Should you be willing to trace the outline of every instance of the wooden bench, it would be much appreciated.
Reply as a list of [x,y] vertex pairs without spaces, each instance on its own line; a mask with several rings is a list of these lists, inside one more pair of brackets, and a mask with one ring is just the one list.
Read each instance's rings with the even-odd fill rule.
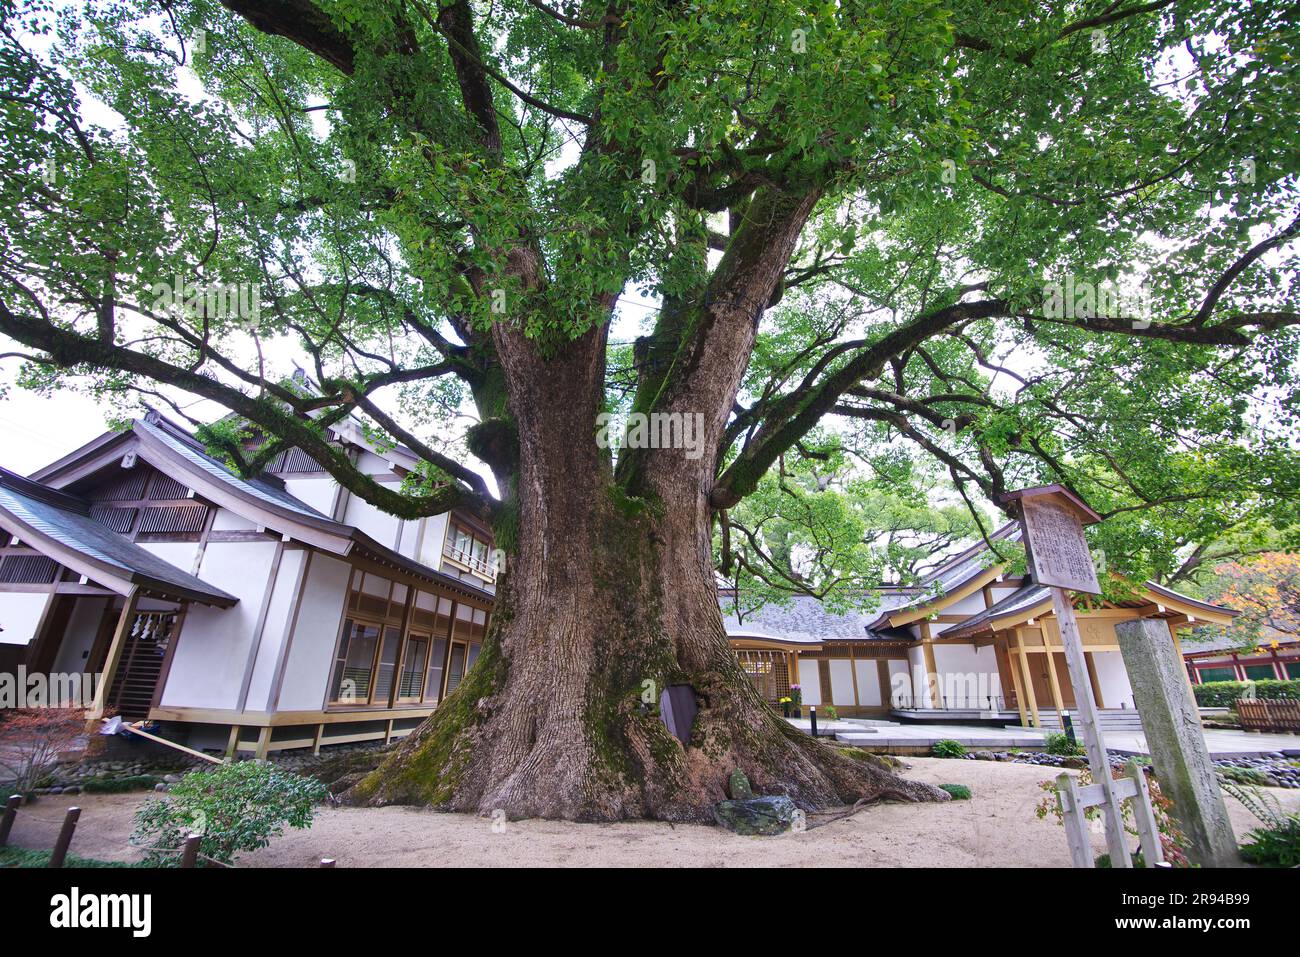
[[1237,700],[1231,705],[1237,713],[1242,728],[1247,730],[1300,732],[1300,701],[1292,700]]

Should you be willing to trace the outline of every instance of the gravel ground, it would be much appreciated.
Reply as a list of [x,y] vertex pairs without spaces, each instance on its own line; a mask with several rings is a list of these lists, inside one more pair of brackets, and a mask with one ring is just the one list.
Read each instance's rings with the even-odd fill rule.
[[[887,804],[871,806],[852,817],[801,833],[771,838],[741,838],[715,827],[641,822],[599,825],[541,821],[509,822],[496,834],[487,818],[395,807],[376,809],[322,808],[311,830],[289,832],[266,849],[241,857],[241,866],[278,867],[314,866],[322,857],[336,858],[340,867],[399,866],[825,866],[1061,867],[1069,864],[1063,829],[1051,819],[1037,820],[1033,810],[1044,794],[1037,785],[1061,772],[1054,768],[994,761],[911,758],[907,775],[930,783],[963,783],[973,790],[973,800],[921,805]],[[75,803],[83,810],[71,851],[90,858],[136,860],[139,854],[127,845],[134,809],[151,796],[134,793],[119,795],[48,795],[20,814],[11,839],[23,847],[50,847],[64,808]],[[1248,812],[1229,800],[1230,813],[1239,837],[1256,824]],[[1289,811],[1300,810],[1300,792],[1269,789]],[[1104,852],[1103,835],[1093,834],[1094,848]]]

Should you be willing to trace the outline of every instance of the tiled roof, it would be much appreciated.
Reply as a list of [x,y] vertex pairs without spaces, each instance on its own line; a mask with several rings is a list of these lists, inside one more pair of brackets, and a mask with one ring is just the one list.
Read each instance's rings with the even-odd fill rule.
[[821,601],[810,596],[794,596],[786,606],[767,604],[756,611],[747,613],[742,622],[732,615],[729,600],[724,595],[720,600],[727,632],[729,636],[764,638],[811,643],[831,640],[862,639],[866,637],[866,616],[855,610],[842,615],[833,614],[827,611]]
[[191,597],[214,604],[231,605],[238,601],[235,597],[183,571],[89,517],[86,504],[61,493],[54,493],[0,468],[0,510],[27,528],[33,534],[88,560],[85,567],[73,569],[92,578],[97,570],[179,597]]

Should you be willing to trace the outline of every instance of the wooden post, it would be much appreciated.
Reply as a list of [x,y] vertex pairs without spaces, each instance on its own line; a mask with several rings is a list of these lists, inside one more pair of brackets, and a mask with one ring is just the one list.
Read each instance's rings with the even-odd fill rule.
[[1068,594],[1064,588],[1052,586],[1049,590],[1063,645],[1068,669],[1075,692],[1076,714],[1079,720],[1093,778],[1101,786],[1106,798],[1101,810],[1106,820],[1106,833],[1112,868],[1129,868],[1131,864],[1124,835],[1122,814],[1108,760],[1083,657],[1082,644],[1073,607]]
[[1021,726],[1029,726],[1024,694],[1021,682],[1018,660],[1007,642],[1004,652],[1011,678],[1012,685],[1016,698]]
[[1043,634],[1048,676],[1055,709],[1057,713],[1057,723],[1064,731],[1064,703],[1054,659],[1054,647],[1048,643],[1048,629],[1044,621]]
[[3,815],[0,819],[0,847],[6,846],[7,842],[17,811],[23,800],[22,795],[14,794],[7,799]]
[[201,835],[191,834],[186,837],[183,845],[183,849],[180,862],[180,868],[196,868],[201,840]]
[[254,757],[258,760],[266,760],[268,752],[272,729],[269,724],[260,728]]
[[1087,667],[1091,686],[1098,709],[1104,710],[1106,707],[1103,696],[1096,669],[1095,658],[1095,654],[1085,652],[1085,663]]
[[1022,629],[1016,627],[1015,632],[1017,651],[1028,705],[1033,719],[1032,726],[1036,728],[1041,728],[1041,722],[1032,677],[1029,668],[1027,654],[1024,646]]
[[1058,806],[1061,810],[1073,867],[1081,868],[1094,868],[1095,864],[1088,834],[1088,826],[1085,809],[1081,803],[1078,786],[1074,776],[1063,772],[1056,778]]
[[1164,862],[1157,824],[1151,804],[1148,785],[1142,767],[1134,760],[1130,760],[1126,768],[1126,776],[1135,782],[1135,794],[1132,800],[1134,818],[1141,845],[1145,866],[1151,869]]
[[322,741],[324,726],[323,722],[316,725],[313,742],[313,755],[319,755]]
[[[1168,619],[1168,627],[1175,650],[1178,656],[1178,661],[1192,699],[1193,703],[1197,701],[1193,684],[1182,652],[1180,639],[1172,619]],[[1196,709],[1197,718],[1204,724],[1200,714],[1199,705]]]
[[241,728],[239,725],[232,725],[228,739],[228,743],[225,752],[226,760],[233,761],[236,755]]
[[80,807],[68,807],[67,812],[47,866],[51,868],[62,868],[71,841],[73,836],[80,813]]
[[113,635],[92,706],[86,717],[93,720],[103,718],[107,697],[123,655],[134,619],[139,596],[139,588],[133,586],[128,594]]

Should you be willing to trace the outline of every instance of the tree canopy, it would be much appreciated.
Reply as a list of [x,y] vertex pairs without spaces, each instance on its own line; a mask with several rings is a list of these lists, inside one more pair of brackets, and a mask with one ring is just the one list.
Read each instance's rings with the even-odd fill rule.
[[[239,417],[203,435],[249,472],[290,444],[308,451],[352,491],[399,515],[422,516],[459,503],[492,514],[502,503],[438,429],[468,401],[477,413],[464,448],[489,466],[508,500],[517,453],[496,329],[504,326],[554,356],[585,335],[609,336],[619,297],[637,289],[658,301],[636,340],[602,350],[611,413],[725,406],[710,502],[744,519],[785,481],[802,482],[806,508],[834,509],[814,477],[819,429],[861,464],[865,495],[900,496],[899,443],[931,459],[972,505],[970,532],[988,533],[979,505],[1016,486],[1062,480],[1109,518],[1095,535],[1115,567],[1133,575],[1174,574],[1178,549],[1254,521],[1296,525],[1297,173],[1300,169],[1297,4],[1202,0],[771,2],[315,1],[0,3],[0,327],[29,387],[85,386],[104,396],[176,401],[160,384],[218,403]],[[326,438],[325,426],[353,413],[418,453],[428,468],[398,491],[361,474]],[[213,286],[255,290],[256,308],[232,309],[201,294]],[[636,495],[643,455],[619,454],[615,479]],[[306,393],[286,384],[286,354],[302,359],[318,388]],[[835,549],[861,575],[875,562],[849,534]],[[719,339],[723,305],[754,327]],[[244,423],[268,438],[256,451],[240,438]]]

